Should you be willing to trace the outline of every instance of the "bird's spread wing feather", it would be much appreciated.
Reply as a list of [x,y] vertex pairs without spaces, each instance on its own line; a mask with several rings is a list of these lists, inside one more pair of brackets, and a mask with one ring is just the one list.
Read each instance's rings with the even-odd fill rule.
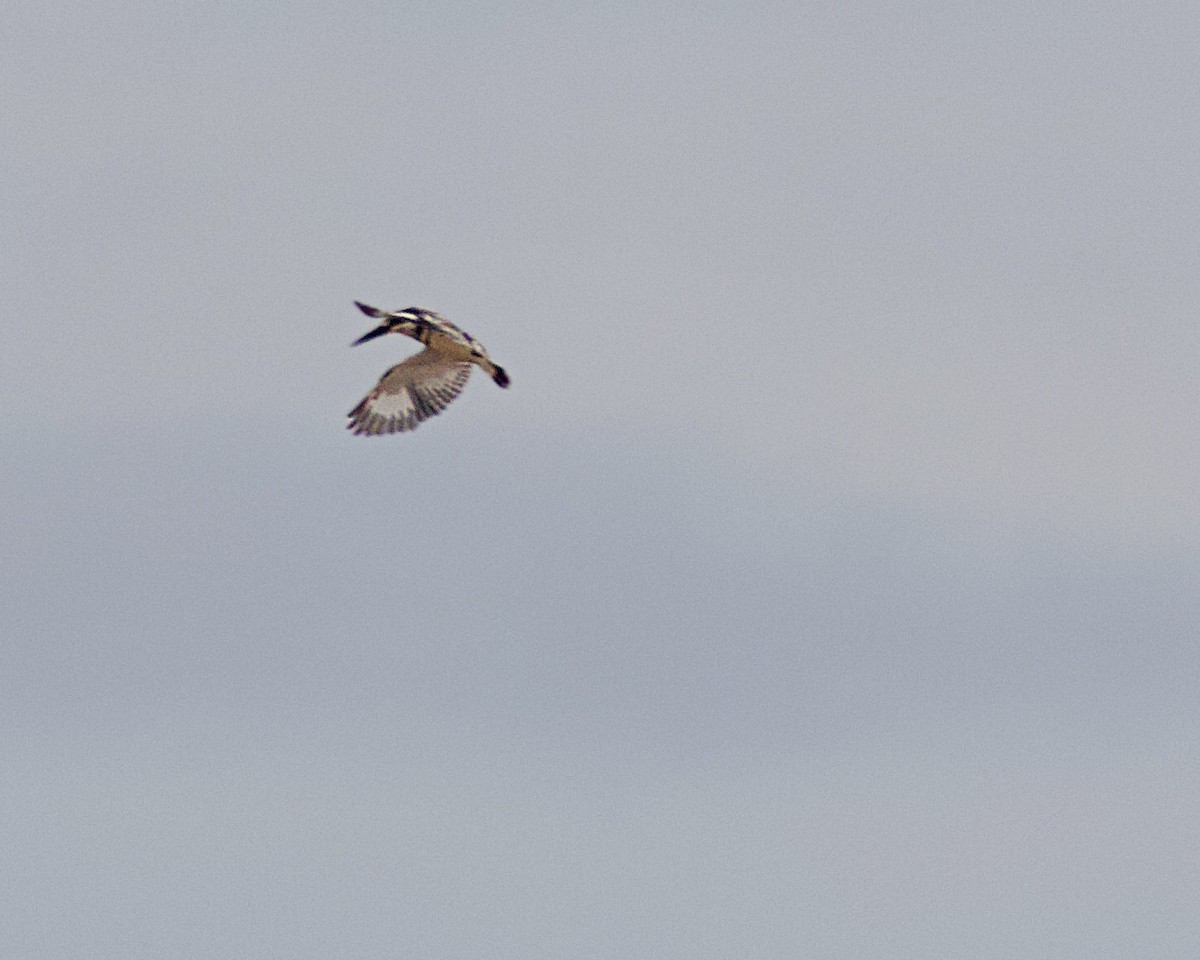
[[412,430],[421,422],[439,413],[460,394],[469,379],[471,367],[469,363],[449,360],[433,351],[426,349],[388,370],[373,390],[348,414],[350,421],[348,428],[357,435],[380,435]]

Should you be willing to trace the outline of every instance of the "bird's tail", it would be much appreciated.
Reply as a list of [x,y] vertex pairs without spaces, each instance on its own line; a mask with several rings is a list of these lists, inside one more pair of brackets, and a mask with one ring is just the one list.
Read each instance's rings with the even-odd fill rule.
[[489,371],[492,378],[497,385],[503,388],[509,387],[511,381],[506,371],[501,367],[493,363],[491,372]]

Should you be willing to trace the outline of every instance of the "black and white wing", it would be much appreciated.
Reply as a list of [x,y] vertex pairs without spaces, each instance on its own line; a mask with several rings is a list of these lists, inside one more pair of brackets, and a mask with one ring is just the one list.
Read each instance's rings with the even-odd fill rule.
[[471,367],[470,363],[446,359],[445,355],[426,349],[388,370],[365,398],[348,414],[350,421],[348,427],[355,435],[381,435],[412,430],[421,422],[441,412],[460,394],[469,379]]

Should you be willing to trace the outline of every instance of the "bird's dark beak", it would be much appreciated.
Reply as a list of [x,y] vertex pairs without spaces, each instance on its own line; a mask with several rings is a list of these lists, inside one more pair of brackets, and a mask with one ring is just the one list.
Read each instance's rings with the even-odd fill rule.
[[367,333],[355,341],[351,346],[356,346],[364,343],[389,333],[389,327],[385,325],[381,325]]

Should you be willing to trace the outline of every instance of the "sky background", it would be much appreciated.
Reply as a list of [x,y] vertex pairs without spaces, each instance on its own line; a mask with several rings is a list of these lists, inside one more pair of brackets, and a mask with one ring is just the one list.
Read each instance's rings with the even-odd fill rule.
[[[0,10],[0,265],[6,336],[0,359],[0,850],[0,955],[26,960],[208,958],[620,958],[1192,960],[1200,953],[1200,654],[1200,442],[1197,435],[1200,275],[1200,20],[1192,3],[609,3],[101,3],[15,0]],[[343,416],[407,346],[394,338],[348,349],[370,325],[351,300],[436,308],[480,338],[514,378],[506,392],[479,375],[453,407],[409,436],[352,438]]]

